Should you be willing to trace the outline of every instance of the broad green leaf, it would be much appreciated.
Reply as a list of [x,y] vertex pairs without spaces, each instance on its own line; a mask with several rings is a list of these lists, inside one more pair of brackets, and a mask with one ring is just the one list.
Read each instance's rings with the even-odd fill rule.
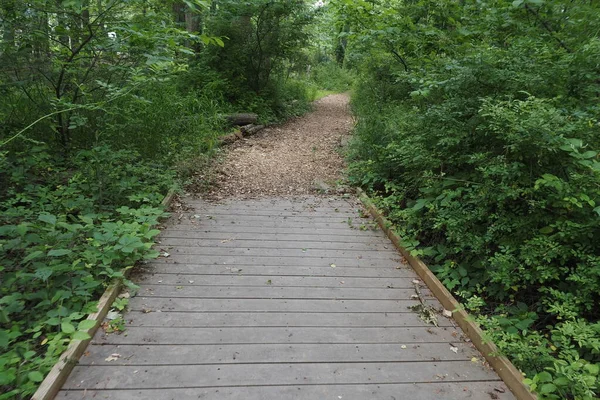
[[45,254],[43,251],[39,251],[39,250],[31,253],[24,258],[22,262],[25,263],[26,263]]
[[84,331],[91,329],[95,327],[97,322],[92,320],[84,320],[79,323],[78,328],[79,330]]
[[51,214],[45,213],[39,215],[38,220],[45,222],[51,225],[55,225],[57,221],[57,217]]
[[81,331],[77,331],[73,334],[72,339],[73,340],[78,340],[82,341],[90,339],[91,337],[87,332]]
[[540,386],[539,393],[543,394],[547,394],[552,393],[556,390],[556,386],[554,384],[550,383],[546,383]]
[[72,251],[67,249],[52,249],[54,250],[50,250],[47,255],[53,257],[58,257],[66,255],[72,253]]
[[541,382],[548,382],[552,380],[552,377],[550,373],[546,371],[544,371],[537,374],[538,381]]
[[41,372],[37,371],[32,371],[27,375],[29,380],[30,380],[37,383],[40,382],[41,382],[44,380],[44,376]]
[[69,322],[66,321],[61,323],[61,330],[63,333],[70,334],[74,332],[75,332],[75,327]]

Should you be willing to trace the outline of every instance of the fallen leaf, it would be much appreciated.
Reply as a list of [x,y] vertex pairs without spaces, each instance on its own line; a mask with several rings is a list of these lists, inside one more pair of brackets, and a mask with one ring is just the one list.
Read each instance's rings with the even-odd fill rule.
[[272,280],[269,279],[269,281],[268,279],[266,283],[269,285],[273,284],[272,283]]
[[415,279],[415,280],[412,281],[413,284],[419,284],[420,282],[420,281]]
[[195,283],[194,282],[194,280],[189,280],[188,282],[191,284]]
[[332,268],[336,268],[336,265],[334,264],[330,264],[331,269]]
[[400,345],[401,349],[405,349],[408,347],[405,345],[401,345],[401,347]]
[[179,290],[183,289],[183,286],[177,286],[175,287],[178,291]]
[[472,357],[471,360],[471,362],[476,363],[479,361],[477,357]]
[[452,316],[452,311],[451,311],[444,309],[442,314],[444,314],[442,315],[448,318],[451,318]]
[[161,256],[165,257],[169,257],[171,255],[167,252],[163,252],[162,254],[161,252]]
[[112,310],[114,311],[109,311],[106,316],[107,319],[110,320],[114,320],[120,317],[120,313],[118,311]]
[[105,359],[105,361],[110,362],[118,360],[121,356],[121,355],[117,353],[114,353]]
[[454,346],[450,347],[450,350],[455,353],[458,353],[458,348],[456,347],[452,347]]
[[130,293],[128,292],[124,292],[119,295],[119,298],[123,298],[126,299],[130,298]]

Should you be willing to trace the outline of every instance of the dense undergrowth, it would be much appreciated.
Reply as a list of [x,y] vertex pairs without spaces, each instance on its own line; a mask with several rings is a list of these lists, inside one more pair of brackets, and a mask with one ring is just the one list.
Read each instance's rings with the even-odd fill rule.
[[[430,8],[421,8],[422,3],[389,2],[389,9],[361,2],[361,8],[344,1],[340,9],[350,19],[362,19],[362,25],[357,24],[352,57],[346,60],[362,71],[352,102],[358,120],[352,152],[351,181],[368,189],[387,213],[412,253],[423,258],[447,287],[457,295],[499,347],[528,377],[526,383],[544,399],[591,399],[600,396],[600,163],[600,110],[598,106],[600,66],[600,40],[590,32],[597,32],[597,4],[576,2],[567,7],[555,1],[467,2],[463,7],[454,2],[438,1]],[[363,48],[366,35],[381,48]]]

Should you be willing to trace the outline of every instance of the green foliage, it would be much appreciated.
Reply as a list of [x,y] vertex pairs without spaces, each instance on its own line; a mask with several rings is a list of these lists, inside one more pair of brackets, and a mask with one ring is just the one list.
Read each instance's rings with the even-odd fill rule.
[[[591,399],[599,394],[598,304],[600,300],[600,246],[596,239],[600,233],[600,135],[597,76],[600,45],[593,33],[598,30],[597,5],[578,3],[567,9],[558,2],[466,2],[462,8],[454,2],[438,1],[425,8],[422,2],[404,3],[389,0],[380,2],[337,1],[338,13],[351,24],[346,62],[360,70],[361,76],[352,104],[358,119],[352,153],[351,181],[372,190],[414,255],[422,256],[447,287],[481,315],[481,322],[500,347],[528,377],[532,388],[543,398]],[[565,21],[577,21],[577,28]]]
[[161,196],[172,183],[172,175],[159,166],[136,162],[137,155],[127,151],[112,152],[106,146],[78,153],[69,166],[60,167],[44,148],[36,148],[26,154],[2,156],[3,170],[1,177],[4,189],[0,194],[0,343],[0,386],[8,398],[24,398],[30,396],[71,340],[84,340],[89,338],[86,332],[93,323],[84,319],[88,313],[95,311],[95,301],[111,279],[122,279],[124,271],[140,260],[156,257],[158,252],[151,249],[153,238],[160,232],[153,227],[163,212],[159,207]]
[[334,63],[331,62],[327,63],[322,63],[311,69],[310,80],[320,89],[337,92],[345,92],[351,89],[354,79],[351,72],[340,67]]

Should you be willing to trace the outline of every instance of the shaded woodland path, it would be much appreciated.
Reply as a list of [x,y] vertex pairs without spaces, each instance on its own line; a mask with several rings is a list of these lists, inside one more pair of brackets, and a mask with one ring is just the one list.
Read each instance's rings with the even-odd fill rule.
[[317,103],[315,112],[267,131],[232,148],[223,166],[223,183],[210,196],[220,201],[185,199],[186,208],[174,214],[161,234],[160,247],[164,256],[140,269],[136,279],[141,288],[130,302],[124,334],[110,334],[100,330],[57,398],[73,399],[298,399],[306,400],[427,399],[513,399],[512,395],[450,319],[437,315],[437,326],[426,322],[411,307],[425,302],[440,312],[441,307],[375,224],[365,216],[356,198],[346,195],[310,193],[316,180],[327,181],[338,180],[344,164],[336,151],[341,136],[346,134],[351,124],[345,96],[330,96]]
[[254,136],[234,143],[229,149],[227,156],[219,171],[221,176],[219,184],[211,194],[215,198],[225,198],[233,196],[237,198],[249,198],[265,196],[284,196],[312,193],[315,188],[315,183],[332,185],[341,177],[345,166],[341,151],[341,146],[349,136],[353,123],[348,106],[349,99],[347,94],[337,94],[328,96],[316,102],[314,111],[301,117],[295,118],[284,124],[266,129]]

